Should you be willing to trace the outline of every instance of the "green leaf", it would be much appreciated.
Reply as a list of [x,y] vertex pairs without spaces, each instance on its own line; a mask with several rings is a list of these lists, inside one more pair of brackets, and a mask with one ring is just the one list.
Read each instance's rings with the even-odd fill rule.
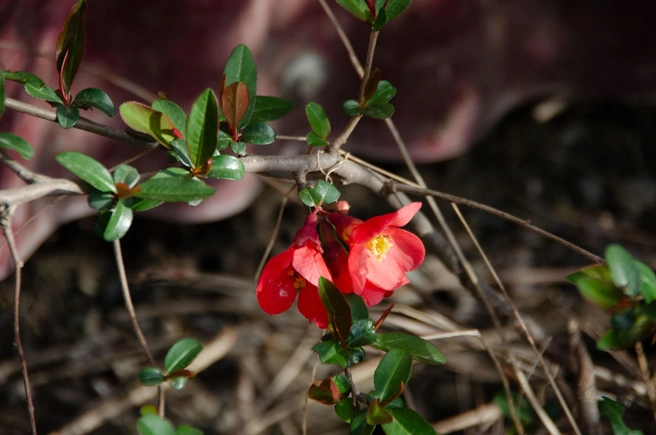
[[333,377],[332,379],[337,388],[340,395],[341,396],[345,395],[350,389],[350,385],[348,381],[348,380],[344,374],[340,374]]
[[361,107],[357,100],[351,99],[346,101],[343,104],[343,109],[346,115],[351,116],[355,116],[361,113],[359,111]]
[[185,137],[192,163],[193,169],[200,169],[212,156],[218,145],[218,133],[219,119],[218,104],[214,92],[210,89],[206,89],[193,104],[187,121]]
[[640,291],[643,295],[647,304],[651,304],[656,298],[656,275],[652,269],[644,263],[634,259],[634,262],[637,267],[640,274],[641,280],[641,289]]
[[153,415],[157,415],[157,407],[153,405],[145,405],[140,408],[140,415],[143,416]]
[[114,193],[106,192],[101,192],[95,190],[89,194],[87,200],[90,207],[96,210],[109,210],[114,208],[116,201],[116,197]]
[[187,121],[187,117],[185,113],[182,108],[175,103],[169,100],[158,99],[154,101],[151,106],[155,110],[164,113],[173,123],[175,127],[181,132],[185,131]]
[[397,332],[387,333],[378,334],[380,340],[371,346],[384,351],[399,350],[403,350],[409,353],[413,359],[423,363],[435,365],[440,364],[444,364],[446,361],[443,354],[431,343],[418,337],[409,334]]
[[602,414],[610,421],[613,432],[614,435],[643,435],[643,432],[638,430],[632,430],[627,427],[623,421],[622,416],[625,410],[625,407],[613,400],[607,397],[602,397],[602,401],[599,405],[599,408]]
[[266,145],[272,143],[276,140],[276,133],[272,127],[263,122],[251,122],[244,129],[239,140],[245,143],[259,145]]
[[309,146],[314,147],[319,147],[328,146],[329,144],[326,140],[321,138],[318,136],[313,132],[309,132],[306,137],[306,140]]
[[346,368],[349,364],[349,355],[347,351],[341,347],[339,343],[333,340],[329,340],[327,341],[321,342],[313,346],[312,350],[317,353],[320,359],[323,364],[334,364],[338,365],[342,368]]
[[653,331],[654,325],[647,316],[641,314],[637,316],[633,325],[627,330],[619,331],[615,329],[610,329],[597,343],[597,349],[604,351],[622,349],[634,346],[637,342],[645,339]]
[[349,366],[353,366],[357,365],[361,363],[365,360],[366,355],[363,348],[361,347],[356,347],[354,348],[350,348],[349,353]]
[[323,404],[331,405],[335,404],[339,400],[339,396],[337,394],[336,386],[330,378],[321,381],[318,385],[314,383],[311,385],[308,391],[308,398],[309,398]]
[[111,212],[111,216],[103,233],[103,237],[106,241],[111,242],[121,239],[126,234],[130,227],[133,219],[133,210],[122,203],[124,202],[119,200],[116,204],[116,208]]
[[0,135],[0,148],[9,149],[18,152],[20,156],[24,159],[30,159],[34,154],[34,150],[26,140],[12,133],[6,132],[2,132]]
[[115,107],[109,96],[102,90],[94,88],[86,88],[79,92],[76,96],[72,106],[83,110],[88,110],[92,108],[98,109],[105,113],[107,116],[112,117],[115,115]]
[[[233,142],[232,138],[229,133],[225,132],[221,128],[218,133],[218,145],[217,150],[221,151],[226,148]],[[244,148],[245,150],[245,146],[244,144]]]
[[132,189],[138,183],[139,179],[139,173],[135,168],[128,165],[118,165],[114,171],[113,177],[115,184],[121,183],[125,184]]
[[374,382],[375,388],[379,395],[380,400],[384,402],[394,397],[408,381],[410,377],[412,369],[412,357],[408,352],[399,349],[395,349],[389,351],[381,360],[374,374]]
[[187,142],[183,139],[175,139],[170,142],[170,146],[173,151],[175,158],[179,161],[185,166],[189,168],[193,168],[193,165],[190,154],[189,149],[187,146]]
[[369,9],[364,0],[337,0],[337,3],[349,12],[359,20],[367,22],[371,17],[371,13]]
[[411,4],[412,0],[391,0],[386,10],[387,14],[387,21],[389,22],[397,17]]
[[119,108],[119,113],[125,124],[136,131],[150,135],[158,142],[167,148],[171,148],[170,143],[177,138],[174,133],[175,126],[172,120],[168,116],[145,105],[137,102],[125,102]]
[[380,406],[378,399],[373,399],[369,404],[367,411],[367,415],[366,419],[368,424],[374,426],[389,423],[393,421],[392,415]]
[[387,408],[386,410],[394,418],[392,422],[381,426],[387,435],[437,435],[437,433],[433,427],[420,415],[411,409],[407,408]]
[[390,82],[382,80],[378,84],[377,89],[373,96],[367,101],[367,105],[388,103],[395,95],[397,92],[396,88],[392,86]]
[[358,109],[358,112],[364,116],[371,118],[378,119],[386,119],[391,117],[394,113],[394,106],[390,104],[386,103],[378,104],[370,103],[365,106]]
[[141,417],[138,421],[137,428],[140,435],[176,435],[174,428],[171,423],[164,419],[156,415],[146,415],[148,416]]
[[306,115],[312,130],[318,137],[325,139],[330,135],[331,129],[330,123],[324,109],[318,104],[310,101],[305,108]]
[[168,381],[170,386],[175,390],[182,390],[186,385],[188,381],[187,377],[182,376],[180,377],[174,377],[169,379]]
[[[517,393],[513,392],[512,397],[514,407],[518,414],[520,421],[525,425],[530,425],[535,420],[536,416],[529,402]],[[502,410],[504,417],[510,420],[512,418],[510,412],[508,399],[506,394],[503,390],[494,395],[493,402]]]
[[633,257],[624,248],[619,245],[614,244],[608,246],[605,252],[605,256],[613,281],[617,287],[623,288],[626,295],[633,298],[639,294],[641,287],[641,279],[639,270],[635,263]]
[[81,153],[69,151],[58,154],[55,158],[57,162],[89,184],[93,187],[102,192],[116,192],[116,188],[112,177],[108,170],[100,163],[94,159]]
[[352,316],[350,308],[343,295],[332,282],[321,276],[318,282],[318,288],[320,297],[323,304],[327,309],[329,320],[329,328],[334,337],[344,344],[352,325]]
[[355,323],[361,320],[369,320],[369,314],[368,309],[362,298],[354,293],[344,294],[344,296],[351,309],[352,315],[352,322]]
[[319,180],[314,188],[310,189],[304,189],[299,192],[299,196],[302,202],[309,207],[319,206],[336,202],[340,196],[340,192],[330,183],[324,180]]
[[605,309],[610,309],[619,303],[623,296],[623,293],[611,282],[604,281],[597,279],[589,278],[581,272],[578,272],[567,277],[567,279],[575,284],[582,296],[591,302]]
[[24,84],[30,81],[33,81],[35,85],[41,86],[45,84],[42,79],[31,73],[23,71],[19,71],[3,70],[4,79]]
[[226,78],[225,85],[227,87],[236,82],[241,82],[247,85],[248,90],[249,100],[248,107],[242,119],[242,123],[239,127],[246,125],[249,121],[255,105],[256,99],[257,71],[253,56],[247,46],[240,44],[233,50],[226,63],[224,73]]
[[375,31],[380,31],[389,21],[389,19],[386,10],[381,8],[372,26],[372,30]]
[[260,122],[266,122],[275,120],[281,118],[291,111],[294,107],[294,104],[284,99],[270,96],[261,96],[257,95],[255,101],[254,107],[249,123]]
[[28,95],[38,99],[43,100],[50,102],[56,103],[63,104],[62,99],[56,94],[55,90],[45,85],[42,81],[40,85],[38,85],[38,82],[31,80],[24,84],[24,89]]
[[175,435],[203,435],[202,431],[187,425],[180,425],[176,430]]
[[186,368],[198,355],[202,351],[203,347],[197,340],[190,338],[183,338],[175,343],[168,351],[165,357],[164,364],[167,374],[179,370]]
[[353,419],[351,423],[350,430],[350,435],[370,435],[374,432],[375,427],[368,424],[366,420],[367,410],[361,410]]
[[144,369],[139,373],[139,379],[142,384],[146,386],[155,386],[159,385],[164,381],[164,377],[160,371],[160,370],[154,367],[148,367]]
[[353,322],[347,341],[349,347],[359,347],[372,344],[378,342],[378,337],[374,329],[374,324],[372,320],[368,319],[364,319]]
[[158,201],[171,202],[186,202],[204,199],[214,194],[215,190],[204,183],[200,180],[189,178],[174,177],[158,178],[154,177],[141,183],[141,191],[134,194],[136,197]]
[[349,397],[345,397],[338,402],[334,407],[335,412],[337,416],[347,423],[351,423],[355,415],[355,409],[353,405],[353,400]]
[[62,128],[67,129],[72,128],[76,123],[79,118],[79,109],[73,107],[69,107],[62,105],[58,105],[56,111],[56,116],[58,122]]
[[56,43],[56,61],[57,69],[60,73],[60,82],[62,87],[61,91],[65,96],[69,95],[71,85],[81,62],[83,54],[86,34],[84,26],[84,14],[86,7],[86,0],[78,0],[74,5],[69,13]]
[[212,157],[213,162],[212,166],[207,176],[211,178],[232,180],[237,181],[243,178],[245,171],[243,164],[239,159],[233,156],[222,155]]

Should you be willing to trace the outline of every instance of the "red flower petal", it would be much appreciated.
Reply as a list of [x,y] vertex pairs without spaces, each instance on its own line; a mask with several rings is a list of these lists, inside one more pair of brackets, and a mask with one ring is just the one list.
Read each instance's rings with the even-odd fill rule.
[[411,220],[421,207],[421,202],[414,202],[403,207],[396,212],[374,217],[367,220],[360,225],[354,227],[350,235],[350,243],[366,243],[386,229],[396,227],[400,227],[405,225]]
[[369,282],[366,282],[365,286],[360,295],[363,300],[368,307],[374,306],[381,302],[383,298],[391,295],[391,292],[386,291],[374,285]]
[[421,239],[414,234],[401,229],[392,229],[383,233],[390,236],[392,246],[386,254],[392,257],[398,264],[406,272],[416,269],[423,261],[425,257],[425,248]]
[[275,256],[266,264],[259,279],[256,290],[258,302],[263,310],[272,315],[281,313],[289,309],[296,297],[297,290],[294,285],[294,281],[291,279],[294,272],[291,265],[294,251],[294,247],[291,247]]
[[321,253],[314,249],[308,246],[304,246],[295,250],[293,255],[292,266],[297,271],[311,284],[316,286],[320,277],[322,276],[330,280],[332,278],[329,270],[325,263]]
[[326,328],[328,325],[328,314],[321,300],[316,286],[309,284],[302,288],[299,295],[298,306],[299,312],[311,322],[312,324],[314,321],[319,328]]

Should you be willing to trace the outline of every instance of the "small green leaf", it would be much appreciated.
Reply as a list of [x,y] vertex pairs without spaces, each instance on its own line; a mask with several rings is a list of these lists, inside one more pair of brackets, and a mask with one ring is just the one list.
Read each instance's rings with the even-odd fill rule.
[[351,99],[346,101],[343,104],[343,109],[346,115],[351,116],[355,116],[361,113],[359,111],[361,107],[357,100]]
[[378,399],[375,399],[370,402],[368,407],[366,420],[369,425],[375,426],[392,422],[393,418],[391,414],[387,412],[384,408],[380,406]]
[[182,390],[186,385],[188,381],[187,377],[181,376],[183,377],[174,377],[169,379],[168,381],[170,386],[175,390]]
[[368,424],[366,420],[367,412],[366,409],[359,412],[353,419],[351,423],[350,430],[350,435],[369,435],[373,434],[375,427]]
[[146,415],[148,416],[141,417],[138,421],[137,428],[140,435],[176,435],[174,428],[171,423],[164,419],[156,415]]
[[436,365],[445,363],[446,361],[442,353],[431,343],[418,337],[408,334],[397,332],[378,334],[380,340],[371,346],[384,351],[396,350],[403,350],[409,353],[413,359],[423,363]]
[[246,144],[242,142],[232,142],[231,141],[230,146],[233,152],[237,155],[241,155],[245,152],[246,148]]
[[624,248],[619,245],[614,244],[608,246],[605,252],[605,256],[613,281],[617,287],[623,288],[626,295],[630,297],[635,297],[639,294],[641,287],[641,279],[639,270],[635,263],[633,257]]
[[139,379],[142,384],[146,386],[155,386],[159,385],[164,381],[164,377],[160,371],[160,370],[154,367],[148,367],[144,369],[139,373]]
[[251,122],[244,129],[240,137],[240,141],[248,144],[265,145],[272,143],[276,140],[276,133],[272,127],[263,122]]
[[154,101],[151,106],[155,110],[164,113],[173,123],[175,127],[181,132],[185,131],[187,121],[187,117],[185,113],[182,108],[175,103],[169,100],[158,99]]
[[338,365],[342,368],[346,368],[349,364],[349,353],[341,347],[340,344],[333,340],[328,340],[317,344],[311,349],[317,353],[320,359],[323,364],[334,364]]
[[214,92],[210,89],[206,89],[198,98],[193,105],[187,120],[185,137],[192,163],[192,168],[199,169],[213,156],[218,144],[218,135],[219,119],[218,104]]
[[158,201],[171,202],[186,202],[204,199],[214,194],[215,190],[204,183],[200,180],[189,178],[176,177],[158,178],[152,178],[141,183],[141,191],[134,193],[136,197]]
[[60,76],[61,90],[64,96],[68,96],[70,91],[70,87],[81,63],[85,42],[86,34],[84,24],[84,14],[86,7],[86,0],[78,0],[74,5],[68,15],[56,44],[56,63]]
[[352,323],[352,316],[350,308],[343,295],[332,282],[321,276],[318,283],[319,294],[323,304],[327,309],[329,320],[329,328],[334,337],[344,345],[348,336]]
[[211,178],[232,180],[237,181],[243,178],[245,171],[243,164],[239,159],[233,156],[222,155],[212,157],[213,162],[212,166],[207,176]]
[[611,282],[604,281],[597,279],[589,278],[581,272],[578,272],[567,277],[568,279],[576,285],[581,295],[588,300],[598,306],[605,309],[610,309],[619,303],[623,296],[623,293]]
[[375,31],[380,31],[389,21],[389,19],[386,10],[381,8],[372,26],[372,30]]
[[381,80],[378,84],[377,90],[371,98],[367,101],[367,105],[388,103],[395,95],[397,93],[397,89],[392,86],[390,82],[383,80]]
[[353,324],[361,320],[365,320],[369,319],[369,312],[367,307],[362,298],[354,293],[344,294],[344,296],[351,309],[352,314],[352,318]]
[[602,414],[610,421],[613,432],[614,435],[643,435],[643,432],[636,430],[632,430],[627,427],[623,421],[622,416],[625,410],[625,407],[613,400],[606,397],[602,397],[602,402],[599,404],[599,408]]
[[131,188],[135,187],[139,180],[139,173],[135,168],[128,165],[118,165],[114,171],[113,177],[115,184],[122,183],[126,185]]
[[180,425],[176,430],[175,435],[203,435],[203,432],[190,426],[186,425]]
[[95,190],[89,194],[87,200],[90,207],[96,210],[109,210],[114,208],[116,201],[116,197],[114,193],[106,192],[102,192]]
[[102,90],[94,88],[86,88],[77,94],[73,103],[72,106],[83,110],[88,110],[92,108],[98,109],[105,113],[107,116],[112,117],[115,115],[115,107],[109,96]]
[[397,17],[411,4],[412,0],[391,0],[386,10],[387,14],[387,21],[389,22]]
[[248,123],[254,108],[256,100],[257,78],[257,71],[253,56],[247,46],[240,44],[233,50],[226,63],[224,73],[226,78],[225,85],[227,87],[236,82],[242,82],[247,86],[249,99],[248,106],[242,119],[242,124],[238,127],[242,127]]
[[79,118],[79,109],[75,107],[69,107],[62,105],[57,106],[56,114],[57,120],[61,127],[65,129],[72,128],[76,123]]
[[633,260],[638,269],[640,274],[641,280],[641,289],[640,291],[643,295],[647,304],[651,304],[656,298],[656,275],[650,267],[643,263],[637,260]]
[[321,147],[328,146],[329,144],[326,140],[321,138],[318,136],[313,132],[309,132],[306,137],[306,140],[309,146],[314,147]]
[[306,115],[312,130],[318,137],[325,139],[330,135],[331,129],[330,123],[324,109],[318,104],[310,101],[305,108]]
[[433,427],[420,415],[413,410],[408,408],[386,408],[386,411],[393,417],[393,421],[390,423],[381,425],[384,431],[387,435],[437,435],[437,433]]
[[356,347],[354,348],[350,348],[349,353],[349,366],[353,366],[357,365],[361,363],[365,360],[366,355],[363,348],[361,347]]
[[615,329],[610,329],[597,343],[597,349],[604,351],[623,349],[634,346],[639,341],[641,341],[651,334],[654,328],[654,323],[652,323],[646,315],[638,315],[633,324],[628,330],[619,331]]
[[309,398],[323,404],[332,405],[336,404],[339,400],[339,396],[337,395],[336,386],[330,378],[322,380],[319,384],[313,383],[310,387],[308,391],[308,398]]
[[350,389],[350,385],[348,381],[348,380],[344,374],[339,374],[341,375],[334,376],[332,379],[338,390],[340,395],[341,396],[345,395]]
[[394,106],[390,104],[386,103],[378,104],[380,103],[370,103],[365,106],[358,109],[358,112],[364,116],[371,118],[378,119],[386,119],[391,117],[394,113]]
[[302,202],[309,207],[317,206],[334,203],[340,198],[340,192],[332,184],[324,180],[319,180],[314,188],[310,189],[304,189],[299,192],[299,196]]
[[351,423],[355,415],[355,409],[353,405],[353,400],[349,397],[345,397],[338,402],[334,407],[335,412],[337,416],[347,423]]
[[174,154],[175,158],[179,161],[185,166],[189,168],[193,167],[192,159],[191,158],[189,149],[187,146],[187,142],[183,139],[175,139],[170,142],[170,146]]
[[157,409],[157,407],[153,405],[145,405],[140,408],[140,416],[156,415],[158,414]]
[[384,402],[395,396],[408,381],[412,370],[412,356],[407,352],[400,349],[392,349],[381,360],[374,374],[374,383],[376,390],[379,394],[380,400]]
[[291,111],[294,107],[294,104],[284,99],[275,97],[265,96],[261,96],[257,95],[255,101],[254,107],[249,123],[260,122],[266,122],[275,120],[281,118]]
[[108,170],[100,163],[94,159],[81,153],[71,151],[58,154],[55,158],[57,162],[101,192],[116,192],[116,188],[112,177]]
[[24,88],[27,94],[35,98],[46,101],[56,103],[63,104],[63,101],[51,87],[47,86],[39,79],[37,80],[39,81],[31,80],[25,83]]
[[[226,148],[233,142],[231,137],[230,134],[220,129],[218,133],[218,145],[217,150],[220,151],[224,150]],[[245,150],[245,146],[244,144],[244,148]]]
[[122,203],[124,202],[119,200],[116,204],[116,208],[111,212],[111,216],[103,233],[103,237],[106,241],[111,242],[121,239],[126,234],[130,227],[133,219],[133,210]]
[[198,355],[202,351],[203,347],[197,340],[190,338],[185,338],[176,342],[170,349],[165,356],[164,365],[167,373],[169,373],[186,368]]
[[376,343],[379,340],[374,329],[374,324],[372,320],[368,319],[362,319],[364,320],[359,320],[353,323],[347,341],[349,347],[359,347]]
[[349,12],[359,20],[367,22],[371,18],[371,13],[364,0],[337,0],[337,3]]
[[146,105],[136,102],[125,102],[119,108],[119,113],[125,124],[136,131],[150,135],[158,142],[167,148],[171,148],[170,143],[178,137],[174,133],[175,126],[170,118],[161,112],[159,112]]
[[34,150],[26,140],[12,133],[6,132],[2,132],[0,135],[0,148],[9,149],[18,152],[20,156],[24,159],[30,159],[34,154]]

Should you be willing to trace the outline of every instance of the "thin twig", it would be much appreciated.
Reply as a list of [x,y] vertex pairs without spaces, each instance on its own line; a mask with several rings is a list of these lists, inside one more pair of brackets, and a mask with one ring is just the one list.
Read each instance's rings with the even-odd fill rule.
[[514,367],[515,375],[527,398],[531,404],[534,410],[547,430],[552,435],[561,435],[560,431],[545,411],[535,395],[524,373],[515,365]]
[[371,31],[370,36],[365,62],[364,71],[361,78],[361,84],[359,92],[358,101],[362,104],[364,101],[364,95],[366,90],[366,86],[370,76],[372,68],[375,49],[379,33],[378,31]]
[[[116,239],[113,243],[115,258],[118,270],[125,305],[134,330],[143,351],[147,358],[150,365],[155,367],[156,363],[150,351],[146,340],[138,323],[135,310],[132,301],[126,273],[121,248],[120,241]],[[165,404],[164,391],[161,384],[157,386],[158,399],[158,413],[162,418],[165,414]]]
[[361,79],[364,74],[364,70],[358,59],[354,49],[353,48],[348,37],[336,18],[330,7],[328,5],[325,0],[318,0],[335,29],[339,37],[347,52],[349,58],[356,72]]
[[15,283],[13,307],[14,325],[14,342],[17,348],[19,357],[25,392],[26,396],[27,408],[29,416],[31,429],[33,435],[37,434],[35,414],[35,408],[33,402],[26,361],[22,344],[20,333],[20,301],[22,270],[23,264],[21,260],[15,243],[14,236],[11,226],[11,217],[15,209],[14,207],[6,207],[0,218],[0,224],[3,228],[4,234],[12,256],[15,266]]

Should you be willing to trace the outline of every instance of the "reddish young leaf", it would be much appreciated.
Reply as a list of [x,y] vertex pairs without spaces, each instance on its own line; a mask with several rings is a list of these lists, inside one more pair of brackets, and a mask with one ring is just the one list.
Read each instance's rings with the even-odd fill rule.
[[371,12],[371,13],[373,20],[376,20],[377,14],[375,3],[375,0],[367,0],[367,3]]
[[248,108],[250,95],[247,86],[241,82],[235,82],[225,88],[221,96],[221,107],[234,141],[238,140],[237,132],[239,123],[245,115]]
[[371,73],[365,86],[363,97],[363,101],[359,102],[363,105],[369,100],[371,99],[376,92],[378,88],[379,83],[381,79],[381,74],[380,70],[376,67]]
[[80,65],[84,49],[86,34],[83,21],[86,4],[86,0],[78,0],[72,8],[65,22],[62,30],[57,40],[55,54],[57,69],[59,74],[60,90],[62,94],[64,102],[68,105],[70,98],[70,87]]

